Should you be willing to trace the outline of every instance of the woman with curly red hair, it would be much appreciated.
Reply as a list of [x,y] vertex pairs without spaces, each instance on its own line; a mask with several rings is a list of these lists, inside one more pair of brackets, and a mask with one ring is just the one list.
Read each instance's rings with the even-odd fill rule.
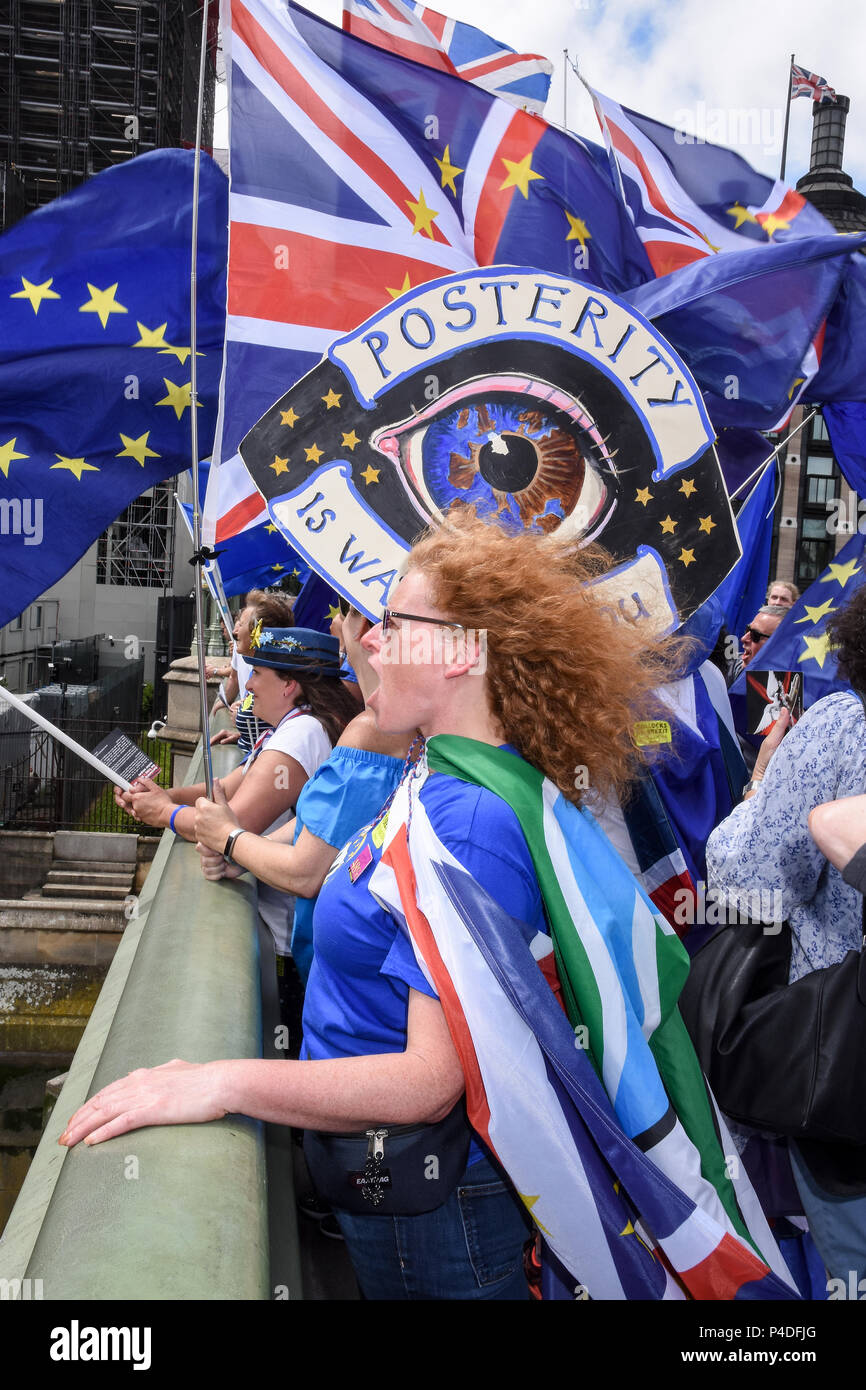
[[[303,1049],[299,1061],[234,1060],[195,1065],[178,1061],[116,1081],[91,1098],[71,1120],[61,1142],[97,1142],[143,1125],[205,1121],[236,1111],[308,1130],[306,1149],[316,1186],[333,1204],[366,1298],[525,1299],[522,1252],[531,1228],[526,1209],[537,1197],[520,1197],[478,1129],[469,1127],[463,1105],[465,1041],[455,1040],[453,1022],[401,923],[401,911],[386,908],[379,872],[389,821],[409,795],[410,815],[426,823],[483,896],[533,939],[533,963],[550,952],[547,904],[518,815],[500,795],[462,776],[430,771],[425,759],[414,803],[410,784],[339,853],[319,895],[314,916],[314,956],[305,1000]],[[607,796],[625,788],[641,756],[633,738],[634,721],[654,711],[653,691],[670,673],[667,647],[613,616],[593,583],[605,573],[604,556],[549,537],[510,535],[460,513],[416,545],[383,619],[363,640],[380,683],[368,700],[383,735],[420,733],[441,745],[458,742],[520,769],[534,764],[575,808],[588,787]],[[532,1110],[536,1085],[518,1069],[508,1083]],[[617,876],[625,870],[592,821],[587,828]],[[627,1258],[646,1262],[645,1277],[656,1279],[662,1267],[635,1243]],[[649,911],[650,932],[683,949]],[[628,879],[627,933],[632,931],[636,885]],[[555,1005],[553,1024],[570,1028]],[[412,860],[419,875],[431,866]]]

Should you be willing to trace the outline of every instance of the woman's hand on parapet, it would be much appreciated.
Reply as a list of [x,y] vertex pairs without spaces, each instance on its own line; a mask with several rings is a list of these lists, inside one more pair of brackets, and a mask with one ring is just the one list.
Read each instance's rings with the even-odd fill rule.
[[221,853],[213,851],[201,843],[197,843],[196,848],[201,858],[201,866],[204,877],[211,881],[217,881],[223,878],[236,878],[242,875],[245,871],[239,864],[228,864]]
[[73,1115],[58,1142],[70,1148],[83,1139],[88,1146],[144,1126],[204,1122],[219,1118],[227,1113],[219,1098],[220,1080],[220,1063],[197,1064],[176,1059],[156,1068],[137,1070],[104,1088],[89,1100]]
[[202,845],[213,851],[222,854],[229,833],[240,824],[229,805],[220,780],[215,779],[213,789],[213,801],[201,796],[195,803],[195,838]]

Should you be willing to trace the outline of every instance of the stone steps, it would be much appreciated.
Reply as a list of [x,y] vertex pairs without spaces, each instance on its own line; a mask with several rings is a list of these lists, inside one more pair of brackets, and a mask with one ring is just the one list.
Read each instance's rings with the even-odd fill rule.
[[67,859],[55,857],[50,861],[49,872],[76,873],[113,873],[134,875],[136,867],[136,861],[134,857],[126,861],[107,861],[100,858],[96,859]]
[[45,885],[72,885],[91,884],[103,887],[118,887],[130,890],[134,881],[134,872],[125,873],[93,868],[88,871],[72,871],[64,869],[52,869],[48,874]]
[[130,896],[129,887],[108,885],[102,882],[91,880],[75,884],[63,883],[46,883],[42,888],[40,896],[44,899],[68,899],[72,900],[85,899],[90,900],[97,896],[107,902],[121,902]]

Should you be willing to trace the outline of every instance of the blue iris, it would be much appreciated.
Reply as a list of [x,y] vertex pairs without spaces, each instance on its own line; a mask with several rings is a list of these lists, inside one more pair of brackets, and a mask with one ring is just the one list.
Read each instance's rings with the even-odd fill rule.
[[[455,501],[471,505],[480,517],[498,512],[498,521],[508,530],[524,529],[516,496],[536,479],[542,462],[535,442],[541,444],[558,427],[539,407],[538,403],[524,396],[511,401],[484,400],[455,407],[427,427],[421,447],[423,474],[431,498],[444,514]],[[565,515],[563,499],[553,496],[546,500],[541,515]]]

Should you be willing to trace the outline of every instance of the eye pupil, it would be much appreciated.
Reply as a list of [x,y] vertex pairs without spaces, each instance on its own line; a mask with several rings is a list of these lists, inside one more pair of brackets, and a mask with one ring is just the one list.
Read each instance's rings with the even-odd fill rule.
[[533,443],[522,436],[510,433],[502,433],[484,444],[478,452],[478,471],[489,486],[498,491],[514,492],[523,490],[533,481],[538,468],[538,453]]

